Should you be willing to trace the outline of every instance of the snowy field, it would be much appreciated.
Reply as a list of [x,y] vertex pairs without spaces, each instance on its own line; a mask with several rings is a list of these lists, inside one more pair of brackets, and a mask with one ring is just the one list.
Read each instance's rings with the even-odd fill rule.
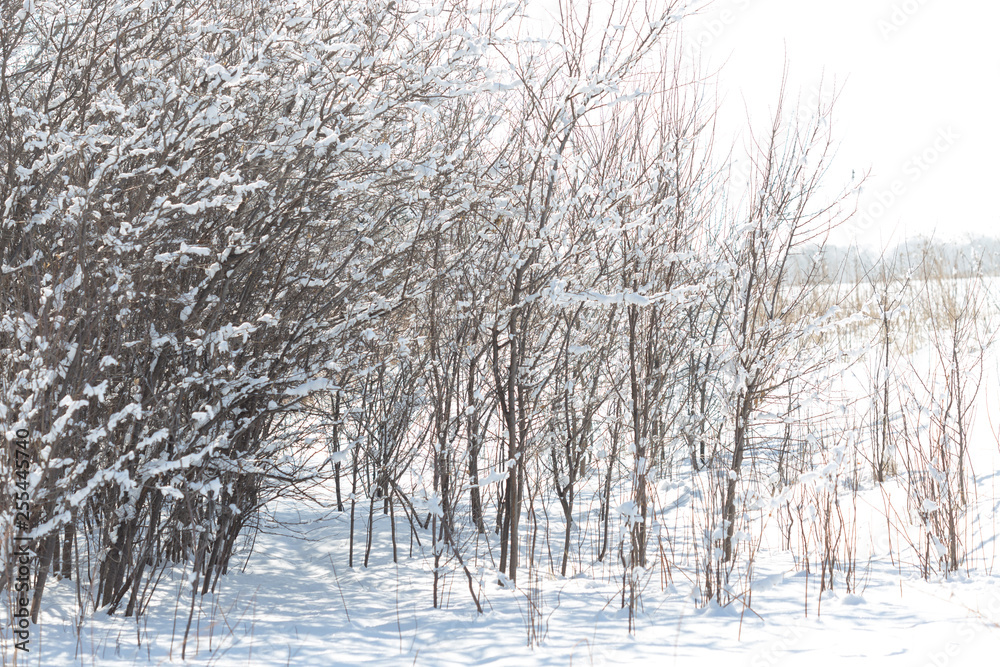
[[[754,560],[748,603],[697,605],[698,590],[690,572],[673,563],[668,574],[658,565],[642,575],[641,607],[631,634],[627,609],[622,608],[621,569],[577,554],[570,562],[576,573],[565,578],[533,571],[512,590],[496,585],[496,570],[479,570],[476,585],[485,612],[478,616],[461,572],[450,572],[442,609],[432,609],[430,559],[419,557],[423,548],[401,536],[399,565],[392,563],[388,517],[377,516],[369,567],[347,568],[347,514],[293,501],[273,504],[247,564],[223,578],[219,592],[191,601],[183,572],[165,571],[147,616],[140,621],[98,613],[76,615],[75,587],[65,580],[54,585],[35,632],[30,659],[18,655],[16,665],[151,665],[178,662],[200,665],[591,665],[641,664],[834,665],[862,658],[866,664],[929,666],[988,664],[1000,651],[1000,576],[996,539],[999,476],[996,466],[991,473],[978,470],[975,509],[969,512],[976,546],[969,551],[968,570],[924,581],[907,542],[915,528],[907,521],[905,492],[897,480],[860,490],[856,500],[858,557],[856,593],[846,594],[839,582],[821,595],[814,561],[811,573],[789,551],[767,543],[776,537],[768,528]],[[680,481],[659,486],[677,530],[674,541],[682,542],[696,484]],[[977,465],[997,462],[996,425],[980,418],[977,431]],[[5,664],[14,664],[9,635],[3,635]],[[559,547],[561,530],[552,530],[550,550]],[[407,522],[397,515],[399,536],[407,535]],[[481,542],[475,548],[488,560],[488,548]],[[185,627],[190,613],[192,621],[185,646]],[[995,389],[984,397],[996,401]]]
[[[485,586],[486,613],[478,617],[459,579],[454,582],[449,609],[431,609],[429,574],[415,559],[395,567],[388,558],[368,568],[333,567],[345,557],[342,518],[288,506],[275,512],[285,522],[302,521],[303,537],[286,528],[261,536],[245,571],[227,575],[220,593],[198,601],[185,658],[193,665],[522,665],[709,664],[766,665],[843,664],[843,660],[863,658],[872,664],[907,665],[987,664],[1000,650],[1000,575],[983,572],[927,583],[908,565],[893,564],[888,558],[872,560],[862,595],[826,593],[817,609],[817,586],[786,552],[763,551],[753,585],[752,611],[739,606],[696,608],[690,597],[690,586],[679,573],[665,591],[654,580],[647,583],[635,633],[630,636],[618,582],[586,577],[549,578],[542,582],[541,642],[529,648],[528,591]],[[166,604],[154,608],[142,622],[97,614],[81,620],[73,616],[73,588],[65,582],[55,587],[40,623],[31,660],[17,664],[153,665],[179,661],[189,596],[170,602],[183,578],[169,575],[162,584]]]
[[[843,414],[856,416],[867,409],[873,357],[822,369],[826,394],[811,409],[829,421],[824,425],[798,413],[794,422],[806,431],[807,454],[795,464],[786,461],[793,478],[776,484],[771,451],[761,445],[742,495],[742,520],[734,538],[740,550],[724,580],[722,595],[706,594],[705,573],[721,561],[704,553],[721,541],[705,529],[718,513],[719,469],[692,470],[682,448],[651,477],[648,567],[623,568],[630,492],[626,476],[616,476],[609,552],[599,559],[601,457],[579,487],[567,576],[559,576],[565,523],[543,466],[527,484],[538,496],[526,500],[521,532],[521,564],[516,585],[499,572],[498,540],[489,522],[500,474],[483,476],[487,531],[480,533],[467,523],[455,525],[460,562],[446,550],[440,560],[439,606],[433,604],[432,532],[418,518],[432,515],[434,498],[426,470],[412,469],[399,480],[413,502],[413,524],[399,505],[391,519],[379,500],[357,499],[353,566],[349,567],[350,511],[338,511],[331,478],[306,491],[311,500],[284,498],[270,503],[262,514],[259,532],[250,534],[214,593],[192,598],[189,575],[181,566],[164,564],[151,581],[150,603],[140,620],[98,611],[70,579],[51,582],[27,655],[13,650],[9,627],[0,636],[4,665],[318,665],[717,665],[837,665],[861,659],[866,664],[932,667],[991,663],[1000,650],[1000,546],[997,542],[1000,501],[1000,366],[995,346],[983,362],[966,460],[971,484],[955,530],[960,566],[948,572],[944,545],[928,536],[926,520],[941,509],[920,490],[919,465],[902,461],[917,450],[897,450],[894,471],[883,484],[872,480],[870,430],[856,424],[838,434],[836,405],[851,395],[859,397]],[[901,384],[919,404],[916,376],[930,377],[928,347],[908,352],[909,374]],[[916,442],[931,432],[920,424],[933,410],[904,403],[893,419],[909,423]],[[781,429],[762,417],[757,439],[765,443]],[[323,458],[322,446],[304,450]],[[824,583],[824,557],[833,559],[826,574]]]

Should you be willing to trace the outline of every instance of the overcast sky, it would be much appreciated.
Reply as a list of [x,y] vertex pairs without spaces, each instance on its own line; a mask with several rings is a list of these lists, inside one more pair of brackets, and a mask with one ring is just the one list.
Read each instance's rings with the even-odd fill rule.
[[[868,173],[855,220],[834,236],[834,242],[856,241],[881,247],[916,234],[953,238],[974,234],[1000,235],[1000,89],[1000,0],[692,0],[690,5],[706,7],[682,25],[689,53],[699,53],[704,71],[717,73],[723,129],[745,128],[748,110],[758,128],[767,123],[776,98],[786,57],[789,67],[789,97],[813,102],[822,79],[825,91],[840,90],[832,122],[839,148],[826,182],[833,190],[849,184],[852,175]],[[558,0],[532,0],[528,13],[549,26]],[[596,6],[609,7],[611,0],[594,0]]]
[[843,89],[834,111],[834,131],[841,145],[829,179],[846,183],[852,175],[872,170],[861,197],[859,219],[839,237],[857,237],[860,242],[882,245],[905,234],[925,233],[947,238],[972,233],[1000,234],[1000,107],[1000,3],[996,0],[718,0],[685,26],[687,41],[700,45],[705,65],[718,70],[724,117],[735,123],[745,117],[747,108],[763,122],[776,97],[786,53],[790,69],[790,91],[809,101],[821,79]]

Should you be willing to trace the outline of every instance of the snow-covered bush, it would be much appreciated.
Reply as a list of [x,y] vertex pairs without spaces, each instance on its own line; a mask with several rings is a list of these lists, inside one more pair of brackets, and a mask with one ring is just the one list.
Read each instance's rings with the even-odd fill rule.
[[[397,2],[267,2],[56,0],[3,5],[0,173],[1,421],[31,432],[30,522],[16,527],[39,555],[35,611],[51,567],[64,576],[94,577],[93,603],[139,610],[147,574],[165,558],[189,562],[203,591],[225,570],[240,532],[277,482],[270,470],[279,453],[266,438],[275,416],[330,383],[351,340],[424,287],[391,267],[419,239],[441,207],[427,207],[428,187],[443,188],[467,156],[461,144],[448,146],[427,129],[486,80],[477,63],[483,37],[473,20],[455,12],[418,12]],[[13,525],[11,507],[3,505],[5,525]]]

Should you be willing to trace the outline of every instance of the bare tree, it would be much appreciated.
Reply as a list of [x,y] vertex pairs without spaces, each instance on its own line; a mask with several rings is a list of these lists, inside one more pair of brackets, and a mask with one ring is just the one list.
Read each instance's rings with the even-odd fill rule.
[[723,502],[722,562],[733,559],[733,537],[736,525],[737,492],[744,461],[751,448],[755,412],[784,385],[824,362],[821,357],[798,363],[787,354],[795,341],[808,340],[814,327],[830,319],[831,313],[815,314],[812,321],[800,318],[816,295],[817,269],[793,282],[789,278],[791,253],[801,245],[824,240],[830,227],[845,218],[841,198],[829,203],[815,203],[816,195],[830,152],[829,102],[820,104],[808,125],[787,127],[783,117],[785,96],[783,83],[770,129],[763,138],[754,138],[755,152],[751,154],[752,166],[747,185],[748,198],[721,249],[728,261],[725,298],[719,306],[727,313],[723,322],[726,335],[722,362],[730,367],[731,385],[728,408],[731,420],[731,455]]

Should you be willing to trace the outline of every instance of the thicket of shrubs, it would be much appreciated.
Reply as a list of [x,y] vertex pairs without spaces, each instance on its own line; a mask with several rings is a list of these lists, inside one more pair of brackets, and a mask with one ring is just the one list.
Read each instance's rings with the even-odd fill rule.
[[[921,494],[945,512],[927,514],[927,545],[947,544],[947,569],[962,565],[956,521],[968,494],[962,427],[968,424],[967,351],[981,344],[984,292],[941,302],[928,286],[929,334],[938,351],[949,402],[929,428],[901,423],[895,358],[907,276],[859,272],[845,293],[821,253],[826,232],[851,216],[850,192],[828,202],[816,198],[831,145],[827,106],[791,115],[779,104],[771,125],[756,133],[743,173],[715,145],[711,100],[672,50],[682,7],[675,1],[586,24],[573,12],[553,42],[522,38],[515,32],[517,8],[382,2],[54,1],[4,5],[0,31],[0,254],[0,419],[6,432],[30,431],[31,471],[18,479],[12,452],[1,473],[31,500],[27,521],[16,518],[12,493],[0,498],[5,536],[31,539],[35,615],[49,576],[75,579],[95,607],[141,614],[162,568],[182,561],[194,571],[193,591],[211,591],[267,501],[329,483],[339,510],[351,512],[351,566],[362,562],[353,545],[355,513],[401,512],[433,541],[435,596],[451,570],[473,582],[477,562],[463,535],[495,533],[498,576],[513,583],[534,561],[525,521],[540,493],[557,498],[564,526],[558,570],[566,575],[583,492],[600,497],[595,559],[617,559],[623,569],[623,597],[638,573],[667,558],[652,489],[660,479],[683,470],[710,480],[702,498],[704,539],[693,556],[705,599],[731,598],[730,575],[753,552],[748,509],[760,487],[776,494],[835,450],[815,438],[816,415],[803,408],[845,353],[835,342],[851,330],[855,348],[870,345],[888,354],[872,377],[875,415],[862,411],[878,452],[867,463],[879,481],[900,461],[899,434],[914,428],[926,459],[911,465],[938,470]],[[851,560],[831,540],[823,576]]]

